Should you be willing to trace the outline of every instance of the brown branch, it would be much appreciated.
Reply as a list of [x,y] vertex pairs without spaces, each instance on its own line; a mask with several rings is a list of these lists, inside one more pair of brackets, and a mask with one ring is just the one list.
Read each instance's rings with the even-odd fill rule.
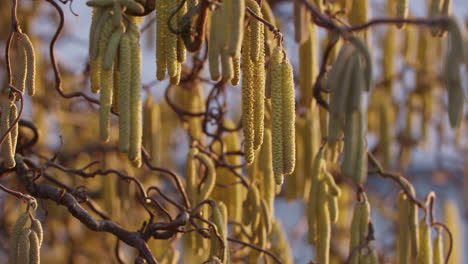
[[230,237],[228,237],[228,241],[239,244],[249,247],[253,249],[264,253],[273,259],[276,263],[281,264],[282,264],[282,261],[275,255],[271,252],[255,245],[238,239]]

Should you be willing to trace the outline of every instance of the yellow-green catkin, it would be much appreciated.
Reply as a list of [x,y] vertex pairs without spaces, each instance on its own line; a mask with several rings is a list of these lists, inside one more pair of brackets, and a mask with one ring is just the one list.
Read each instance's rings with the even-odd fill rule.
[[229,28],[229,33],[228,54],[233,58],[239,55],[241,51],[242,42],[244,26],[245,6],[245,0],[229,0],[225,3],[227,3],[229,7],[228,12],[230,12],[230,23],[228,24]]
[[386,34],[383,41],[383,56],[382,60],[383,70],[383,77],[385,81],[385,87],[391,92],[393,89],[395,77],[395,61],[396,55],[397,49],[396,51],[397,44],[396,39],[397,33],[395,27],[388,27]]
[[403,48],[402,50],[406,65],[407,64],[414,64],[416,59],[415,56],[418,43],[418,40],[417,27],[411,26],[407,26],[409,27],[405,27],[404,34],[404,39]]
[[132,46],[130,38],[129,33],[125,33],[122,37],[120,45],[119,56],[120,60],[119,67],[120,74],[119,91],[119,147],[122,152],[128,152],[129,148],[130,132],[130,91],[132,83]]
[[444,264],[445,258],[444,260],[444,255],[443,236],[443,231],[441,227],[437,228],[437,233],[433,243],[434,249],[434,255],[433,264]]
[[216,180],[216,173],[215,166],[213,161],[209,156],[204,153],[199,152],[196,156],[197,160],[198,159],[205,165],[206,169],[206,178],[205,178],[203,183],[200,188],[198,199],[199,202],[206,200],[210,195],[214,187]]
[[445,67],[445,78],[447,87],[448,101],[448,112],[450,124],[452,128],[459,128],[462,122],[463,118],[465,99],[459,68],[464,62],[464,47],[462,33],[457,21],[451,16],[448,21],[447,28],[449,35],[449,46],[447,52]]
[[[409,5],[409,0],[397,0],[396,9],[396,17],[400,19],[406,19],[408,15]],[[404,25],[403,23],[400,23],[396,25],[400,28]]]
[[221,11],[219,8],[211,12],[211,16],[209,21],[210,29],[208,45],[208,52],[209,68],[211,79],[214,81],[218,81],[221,79],[220,66],[219,55],[220,57],[220,51],[219,47],[221,39],[217,32],[219,32],[219,27],[221,27],[221,22],[222,18],[221,15]]
[[317,231],[318,229],[317,238],[317,257],[318,263],[329,264],[330,253],[331,229],[330,213],[328,203],[328,188],[327,184],[322,180],[319,184],[319,202],[317,220]]
[[[366,198],[365,200],[358,203],[355,207],[353,216],[351,224],[351,233],[350,246],[349,250],[350,254],[367,238],[369,230],[368,226],[370,219],[370,205]],[[360,252],[356,252],[353,256],[350,263],[353,264],[360,263],[362,257]]]
[[[463,257],[463,237],[461,232],[457,232],[457,230],[461,230],[462,223],[461,222],[460,212],[456,204],[453,200],[446,200],[444,203],[444,210],[445,222],[448,227],[452,232],[453,240],[453,248],[451,257],[448,264],[455,264],[462,263]],[[448,244],[448,234],[445,240],[445,244],[449,245]]]
[[309,37],[310,32],[308,28],[308,26],[310,22],[310,15],[309,11],[305,8],[304,4],[299,0],[294,0],[293,3],[294,9],[293,7],[294,13],[294,25],[295,41],[300,44],[304,43]]
[[[253,114],[254,122],[254,139],[253,143],[255,151],[259,149],[263,142],[264,131],[265,105],[265,84],[266,80],[265,67],[265,57],[264,34],[264,29],[263,24],[260,28],[259,45],[259,51],[260,53],[257,60],[252,62],[253,66],[253,73],[254,105],[254,110]],[[261,12],[257,14],[261,17]],[[251,34],[253,33],[251,30]]]
[[282,132],[283,142],[283,174],[287,175],[291,174],[294,170],[295,166],[296,153],[295,146],[295,96],[294,81],[293,70],[292,66],[286,57],[282,64],[282,90],[283,88],[282,95],[283,95],[282,102],[282,116],[283,128]]
[[429,224],[428,225],[427,220],[425,217],[419,221],[419,236],[420,246],[417,258],[417,264],[430,264],[432,263],[433,255],[432,247],[431,234],[431,228]]
[[318,47],[317,45],[318,41],[317,37],[316,26],[309,22],[307,24],[309,25],[307,30],[310,31],[308,39],[304,43],[300,45],[299,50],[299,67],[300,73],[299,77],[300,97],[300,101],[302,106],[309,107],[312,101],[314,85],[317,77],[319,68],[318,61]]
[[26,57],[26,68],[22,71],[26,70],[26,74],[25,85],[26,90],[29,95],[32,96],[35,94],[35,84],[36,64],[35,53],[33,45],[31,41],[27,35],[23,33],[18,33],[20,34],[19,39],[19,41],[24,50],[24,53]]
[[[166,39],[166,54],[167,70],[169,77],[173,77],[180,74],[179,67],[179,63],[177,59],[177,34],[172,33],[168,29],[168,33]],[[178,6],[178,1],[174,0],[175,1],[168,1],[166,11],[167,18],[174,10],[176,10]],[[176,19],[172,19],[173,28],[177,28],[176,22],[175,24]],[[168,23],[165,20],[166,27]],[[176,82],[172,84],[177,84]]]
[[[214,187],[212,194],[213,199],[223,202],[227,207],[230,218],[241,223],[242,220],[242,203],[245,198],[244,192],[245,188],[242,184],[232,184],[239,180],[238,179],[231,170],[221,167],[217,167],[216,170],[218,184]],[[241,148],[240,138],[238,132],[232,132],[227,134],[223,137],[224,147],[224,152],[232,152],[237,151]],[[231,165],[237,165],[241,164],[241,155],[228,155],[225,161]],[[225,126],[232,129],[236,126],[232,121],[226,120]],[[221,154],[220,145],[215,145],[216,154]],[[240,172],[240,170],[236,168],[236,172]]]
[[11,136],[11,141],[12,149],[11,149],[13,156],[15,155],[17,146],[19,131],[19,126],[17,122],[15,125],[15,123],[18,117],[18,109],[15,103],[13,101],[10,106],[10,126],[14,125],[11,131],[10,138]]
[[285,185],[285,198],[290,201],[303,197],[302,188],[304,180],[304,174],[308,171],[303,171],[303,167],[300,166],[301,161],[303,161],[305,148],[304,143],[305,139],[302,133],[304,132],[303,126],[305,122],[303,118],[298,118],[295,125],[296,127],[295,131],[296,135],[295,136],[296,140],[295,144],[297,157],[295,167],[296,168],[292,174],[286,179]]
[[273,169],[272,164],[272,144],[271,129],[265,129],[264,136],[264,142],[259,152],[259,169],[263,175],[261,187],[260,189],[262,198],[266,201],[268,206],[270,210],[270,215],[274,215],[274,210],[275,188],[275,181]]
[[[360,242],[360,224],[362,216],[362,209],[361,211],[360,206],[359,204],[355,206],[351,223],[351,232],[350,241],[349,254],[351,254],[355,248],[359,246]],[[359,264],[359,252],[356,252],[351,260],[350,264]]]
[[18,264],[29,264],[30,262],[30,241],[29,236],[31,232],[30,228],[26,228],[21,231],[18,242],[18,259],[17,257]]
[[317,235],[317,214],[319,203],[319,190],[320,182],[323,177],[322,170],[324,164],[323,155],[325,149],[321,148],[314,157],[312,162],[312,166],[310,171],[311,175],[311,186],[309,195],[309,199],[307,205],[308,234],[308,243],[312,244],[316,243]]
[[167,21],[168,17],[166,11],[168,4],[167,0],[162,0],[157,3],[156,8],[156,24],[157,22],[156,31],[156,63],[157,67],[156,76],[158,80],[164,80],[166,76],[167,62],[167,52],[166,48],[167,44],[166,40],[167,40],[169,34],[169,30],[167,25]]
[[19,243],[20,238],[22,230],[25,228],[29,218],[29,214],[27,213],[23,213],[25,214],[20,215],[18,219],[16,221],[11,233],[10,238],[9,262],[9,263],[14,264],[18,263]]
[[15,62],[11,64],[11,81],[13,86],[23,93],[26,86],[27,72],[27,65],[28,63],[26,50],[24,44],[22,40],[22,33],[16,32],[13,35],[10,45],[11,46],[9,58],[10,62]]
[[257,87],[254,87],[253,70],[254,66],[250,57],[250,53],[251,47],[250,45],[251,31],[249,26],[244,33],[244,39],[243,43],[241,63],[242,77],[243,78],[242,85],[242,120],[244,139],[244,148],[245,158],[248,164],[252,164],[254,157],[254,138],[255,134],[254,127],[254,89]]
[[29,264],[39,264],[40,262],[40,244],[39,239],[36,233],[35,232],[31,232],[29,235],[30,246],[29,255]]
[[[263,33],[264,23],[257,19],[251,19],[250,22],[251,37],[250,40],[250,56],[252,61],[258,61],[258,60],[261,55],[261,46],[263,46]],[[250,8],[255,14],[261,17],[261,11],[260,7],[256,1],[254,0],[246,0],[246,6]]]
[[159,160],[160,140],[160,111],[159,104],[153,101],[152,95],[148,95],[145,104],[143,108],[143,140],[142,144],[149,153],[151,157],[151,164],[158,164],[160,159]]
[[313,161],[315,156],[319,150],[321,140],[321,136],[319,114],[319,107],[315,101],[313,100],[305,117],[305,123],[303,129],[304,145],[303,162],[301,166],[303,166],[304,177],[303,190],[303,200],[306,201],[309,199],[309,195],[312,182],[311,174]]
[[132,71],[130,91],[130,127],[129,150],[128,156],[132,163],[136,167],[141,167],[142,128],[142,99],[141,92],[142,94],[141,73],[141,57],[140,36],[138,28],[135,24],[131,24],[132,28],[130,28],[132,36],[130,40],[131,44],[131,67]]
[[409,226],[409,206],[408,199],[405,194],[401,191],[398,196],[398,222],[399,230],[398,228],[397,249],[397,259],[399,264],[409,264],[410,258],[411,246],[411,240]]
[[[11,168],[15,167],[16,163],[14,158],[15,152],[13,148],[13,144],[12,133],[10,132],[6,136],[4,141],[1,146],[1,153],[3,160],[3,165],[7,168]],[[1,135],[5,135],[7,132],[11,125],[10,121],[11,109],[12,102],[4,95],[2,95],[0,101],[0,107],[1,113],[0,122],[0,131]]]

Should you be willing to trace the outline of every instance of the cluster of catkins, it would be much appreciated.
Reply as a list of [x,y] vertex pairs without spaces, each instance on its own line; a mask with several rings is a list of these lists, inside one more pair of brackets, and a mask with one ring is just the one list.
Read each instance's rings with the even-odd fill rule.
[[[36,71],[35,52],[32,43],[27,35],[19,29],[12,33],[9,52],[10,70],[10,84],[18,91],[22,93],[26,90],[29,96],[35,95],[35,75]],[[14,93],[11,93],[11,89],[7,88],[0,93],[0,109],[1,113],[0,120],[0,135],[5,136],[0,154],[3,159],[3,166],[6,168],[12,168],[16,166],[15,157],[18,135],[18,125],[16,124],[18,117],[18,108],[15,101],[19,99]],[[11,127],[14,123],[15,125]]]
[[91,88],[94,93],[100,93],[99,123],[101,140],[106,141],[110,140],[111,122],[111,111],[119,113],[119,146],[122,152],[128,152],[128,157],[136,167],[141,167],[142,125],[142,106],[141,63],[140,30],[135,18],[125,14],[126,9],[136,13],[143,13],[144,9],[139,3],[129,0],[110,1],[106,0],[93,0],[87,2],[87,5],[94,7],[90,33],[89,53],[90,57]]
[[[43,238],[43,231],[42,226],[39,220],[34,218],[29,212],[25,212],[19,216],[15,223],[11,234],[10,241],[9,262],[7,263],[14,264],[40,264],[40,249],[42,244]],[[30,223],[28,227],[28,222]]]
[[[248,166],[249,186],[231,186],[237,179],[232,173],[242,173],[241,169],[218,168],[210,154],[194,144],[187,155],[187,193],[191,207],[197,209],[201,215],[212,219],[214,227],[198,220],[186,225],[187,229],[202,227],[209,230],[212,242],[207,252],[207,240],[195,232],[188,234],[184,243],[189,255],[207,263],[227,263],[229,259],[227,218],[232,219],[245,225],[250,241],[261,247],[275,249],[268,239],[281,236],[273,233],[274,198],[283,183],[285,175],[290,175],[286,181],[286,195],[288,199],[300,198],[307,202],[309,242],[316,245],[318,262],[329,263],[331,224],[338,222],[338,206],[341,189],[335,182],[332,174],[339,172],[357,185],[364,185],[368,174],[367,119],[376,118],[367,112],[364,99],[372,87],[373,69],[369,30],[341,35],[331,31],[326,39],[337,43],[331,52],[329,63],[331,67],[320,84],[330,95],[324,99],[329,105],[328,110],[319,108],[314,86],[318,73],[318,44],[316,27],[311,21],[310,13],[300,0],[294,0],[295,41],[299,44],[299,103],[296,107],[293,69],[279,36],[272,42],[273,34],[266,29],[264,19],[276,25],[267,1],[243,0],[225,0],[215,3],[193,0],[157,1],[156,14],[156,78],[162,81],[168,77],[172,85],[179,85],[187,52],[200,51],[207,33],[207,55],[210,77],[214,81],[235,86],[242,84],[242,111],[243,153]],[[92,91],[101,93],[100,123],[102,140],[109,140],[111,110],[119,114],[120,147],[138,167],[141,163],[142,138],[152,157],[157,154],[158,109],[149,96],[142,111],[141,94],[141,55],[138,24],[125,11],[141,15],[144,7],[132,0],[91,0],[88,5],[95,7],[90,38],[90,56]],[[431,31],[434,36],[442,36],[447,30],[449,41],[445,74],[448,87],[448,113],[453,127],[459,127],[463,116],[463,92],[458,68],[464,63],[462,33],[455,19],[448,18],[446,24],[432,27]],[[371,97],[380,102],[377,108],[385,167],[389,167],[391,135],[389,129],[394,114],[392,105],[387,99],[392,83],[390,79],[386,90],[376,92]],[[356,206],[352,222],[350,250],[359,246],[369,236],[370,205],[364,193]],[[321,1],[311,0],[311,4],[322,13],[326,8],[350,10],[347,21],[353,26],[365,23],[368,19],[368,0],[338,1],[327,8]],[[199,92],[201,85],[197,81],[183,82],[175,93],[180,106],[196,113],[204,111],[203,102]],[[417,216],[418,207],[402,194],[400,198],[406,209],[400,211],[406,214],[409,248],[420,249],[420,230],[425,225]],[[392,79],[394,74],[392,54],[396,28],[392,27],[387,35],[384,47],[383,74],[385,78]],[[224,136],[222,145],[213,147],[219,154],[238,151],[241,147],[240,139],[233,133]],[[377,263],[377,253],[373,247],[368,246],[353,255],[352,263]],[[408,17],[408,0],[391,2],[391,16],[404,19]],[[431,2],[430,15],[435,18],[448,14],[450,0],[435,1]],[[203,142],[203,129],[198,121],[190,117],[189,128],[192,139]],[[240,156],[225,158],[230,165],[241,164]],[[249,257],[253,263],[263,255],[257,251]],[[230,187],[224,192],[216,187],[216,182]],[[405,48],[407,55],[413,50],[409,41]],[[235,127],[229,120],[224,126]],[[202,203],[211,198],[218,202]],[[320,146],[323,137],[327,144]],[[142,125],[142,112],[146,116]],[[408,190],[415,191],[409,183]],[[397,28],[404,28],[402,22]],[[325,93],[318,91],[323,98]]]

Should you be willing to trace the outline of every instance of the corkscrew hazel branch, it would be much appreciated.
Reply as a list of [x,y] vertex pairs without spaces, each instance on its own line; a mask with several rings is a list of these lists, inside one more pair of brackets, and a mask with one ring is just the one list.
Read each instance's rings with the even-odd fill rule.
[[34,197],[32,197],[28,195],[22,193],[18,191],[15,191],[4,186],[5,185],[0,184],[0,189],[8,194],[9,194],[19,199],[21,199],[28,203],[28,207],[32,201],[35,201]]
[[383,170],[383,168],[379,162],[371,152],[368,152],[368,154],[369,160],[372,165],[376,167],[376,171],[375,172],[379,175],[384,178],[389,178],[396,182],[398,184],[399,184],[402,189],[410,200],[414,203],[420,208],[424,210],[426,210],[426,206],[425,205],[422,201],[418,200],[408,187],[410,184],[406,179],[401,176],[397,174],[387,172]]
[[273,259],[276,263],[281,264],[283,264],[283,262],[275,255],[271,252],[265,249],[259,247],[253,244],[231,237],[227,237],[228,241],[252,248],[253,249],[261,252],[264,253]]

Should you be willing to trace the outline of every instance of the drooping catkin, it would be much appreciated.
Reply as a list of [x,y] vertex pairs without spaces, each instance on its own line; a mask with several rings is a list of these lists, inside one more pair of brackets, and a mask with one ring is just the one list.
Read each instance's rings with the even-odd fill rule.
[[272,111],[271,115],[272,129],[272,149],[273,169],[277,185],[282,184],[284,167],[283,158],[284,149],[283,142],[283,113],[282,109],[283,105],[283,68],[282,63],[284,56],[282,48],[278,46],[273,51],[272,57],[270,59],[269,69],[271,78],[271,97]]
[[30,244],[29,257],[29,264],[39,264],[40,262],[40,242],[37,234],[33,231],[34,232],[30,232],[29,237]]
[[324,150],[322,147],[316,154],[312,162],[311,172],[311,186],[309,195],[309,199],[307,205],[308,234],[308,243],[313,244],[316,242],[317,236],[317,214],[319,203],[319,187],[320,181],[322,177],[322,169],[324,162],[323,158]]
[[229,56],[225,50],[222,50],[221,55],[221,61],[222,75],[222,79],[227,82],[231,81],[234,76],[234,71],[232,57]]
[[303,160],[306,161],[302,163],[304,175],[303,194],[303,200],[308,202],[311,187],[312,183],[312,178],[310,174],[312,170],[313,161],[315,156],[319,150],[321,140],[322,140],[320,128],[319,111],[319,107],[315,101],[313,100],[305,117],[305,122],[303,130],[304,144],[304,156]]
[[349,21],[351,25],[358,25],[363,23],[367,21],[368,17],[369,5],[368,0],[353,0],[352,6],[349,15]]
[[105,13],[110,14],[110,12],[104,12],[108,10],[100,8],[93,7],[92,9],[91,22],[89,38],[89,55],[90,61],[92,61],[96,59],[97,55],[97,41],[95,35],[96,35],[96,31],[100,30],[99,26],[102,26],[102,24],[100,25],[101,18]]
[[[178,65],[179,63],[177,59],[177,37],[178,35],[173,33],[168,30],[167,38],[165,39],[166,43],[166,50],[167,70],[169,77],[173,77],[179,74],[179,70]],[[173,11],[177,9],[178,5],[178,1],[173,0],[167,2],[167,7],[165,11],[168,17]],[[167,21],[165,21],[166,28],[168,25]],[[178,27],[174,25],[174,29]],[[175,19],[171,21],[174,23]],[[176,83],[170,82],[176,84]]]
[[43,237],[43,231],[41,223],[38,219],[33,219],[31,222],[31,230],[37,235],[38,239],[39,245],[42,245]]
[[295,148],[295,95],[294,82],[293,71],[292,66],[286,57],[282,64],[282,109],[282,119],[283,127],[282,131],[283,143],[283,174],[287,175],[291,174],[294,170],[295,166],[295,157],[296,153]]
[[433,257],[434,255],[433,264],[444,264],[445,259],[444,258],[443,235],[442,237],[443,230],[441,228],[437,228],[437,233],[433,243],[434,248],[434,252]]
[[233,72],[233,76],[231,80],[231,84],[234,86],[236,86],[238,85],[240,81],[241,73],[240,56],[234,56],[233,58],[232,56]]
[[395,74],[395,61],[397,49],[396,48],[397,43],[396,40],[397,33],[395,27],[389,27],[384,38],[383,48],[383,52],[384,52],[382,61],[383,69],[383,76],[386,83],[386,86],[391,92],[393,89]]
[[120,60],[118,56],[119,52],[119,48],[117,51],[118,53],[115,59],[113,71],[113,81],[112,104],[111,111],[113,111],[117,113],[120,113],[120,108],[119,110],[120,104],[120,97],[119,93],[120,85]]
[[[0,101],[0,108],[1,112],[0,123],[0,134],[5,135],[10,127],[11,123],[10,122],[10,116],[11,106],[12,102],[6,96],[2,95]],[[3,158],[3,161],[5,168],[11,168],[15,167],[16,163],[14,157],[15,153],[14,153],[12,137],[12,133],[8,133],[4,141],[1,146],[1,154]]]
[[22,38],[21,33],[15,32],[13,35],[11,42],[10,57],[10,61],[15,63],[11,63],[10,68],[11,66],[11,80],[14,87],[23,93],[26,85],[27,69],[27,57],[26,50],[24,44],[21,40]]
[[253,76],[254,66],[252,61],[250,58],[251,45],[250,47],[251,30],[250,27],[245,30],[243,44],[241,61],[242,79],[243,77],[242,86],[242,122],[244,138],[244,148],[245,158],[248,164],[252,164],[254,157],[254,137],[255,133],[254,128],[254,88],[255,90]]
[[270,215],[274,215],[274,210],[275,188],[275,182],[272,164],[272,140],[271,133],[270,129],[265,129],[264,134],[264,142],[259,152],[259,168],[263,174],[263,181],[261,185],[264,188],[260,189],[263,190],[262,198],[266,201],[270,211]]
[[35,53],[33,45],[31,41],[28,36],[24,33],[18,33],[19,35],[18,41],[21,46],[23,47],[25,56],[26,58],[26,68],[22,71],[26,70],[25,88],[29,95],[32,96],[35,94],[35,84],[36,64]]
[[448,21],[447,29],[449,33],[449,45],[447,53],[445,68],[445,75],[448,97],[448,112],[450,124],[452,128],[458,128],[462,122],[464,110],[464,92],[462,86],[459,67],[464,63],[463,40],[461,30],[455,18],[450,17]]
[[29,236],[31,232],[30,228],[26,228],[21,231],[18,241],[18,254],[17,263],[20,264],[29,264],[30,262],[30,247],[31,249]]
[[[211,253],[209,254],[213,257],[214,256],[219,257],[222,262],[227,261],[226,256],[227,258],[227,254],[228,249],[227,244],[227,210],[225,204],[221,202],[214,206],[212,211],[213,213],[213,222],[216,227],[217,231],[221,237],[222,241],[222,245],[218,238],[213,231],[212,238]],[[222,247],[224,243],[224,250]]]
[[239,55],[241,51],[243,35],[244,28],[245,4],[245,0],[228,0],[227,2],[230,8],[229,13],[230,11],[230,23],[228,24],[229,28],[228,31],[229,31],[228,56],[235,57]]
[[[177,40],[177,60],[179,63],[179,67],[184,62],[185,62],[187,56],[187,52],[182,36],[178,33]],[[182,18],[187,12],[187,2],[184,0],[178,0],[177,3],[178,7],[181,3],[182,5],[182,6],[178,12],[177,13],[177,21],[180,21]],[[183,5],[182,2],[182,1],[184,1]]]
[[128,152],[129,148],[130,130],[130,88],[132,84],[132,62],[131,55],[132,53],[131,49],[132,47],[130,38],[129,33],[125,33],[122,37],[119,50],[119,57],[120,61],[119,68],[120,73],[119,92],[119,147],[122,152]]
[[264,131],[264,127],[265,109],[264,111],[265,103],[265,59],[264,40],[263,27],[261,27],[260,30],[261,35],[259,37],[261,43],[259,48],[260,52],[260,57],[259,55],[258,60],[253,62],[253,90],[254,98],[253,96],[254,104],[253,120],[254,122],[253,126],[254,128],[254,137],[253,144],[255,150],[259,149],[263,142]]
[[139,29],[135,24],[131,24],[129,29],[131,36],[130,40],[131,48],[131,71],[130,102],[130,127],[129,150],[129,158],[135,167],[141,167],[142,128],[142,102],[141,67],[141,57],[140,36]]
[[310,15],[309,11],[305,8],[304,4],[299,0],[295,0],[293,1],[294,23],[294,31],[295,41],[300,44],[304,43],[308,38],[309,40],[310,33],[309,29],[310,19]]
[[247,198],[244,202],[243,206],[245,211],[244,210],[243,217],[243,223],[246,225],[251,225],[252,230],[256,229],[260,222],[260,210],[261,202],[259,192],[257,186],[253,183],[248,189]]
[[[408,4],[409,6],[409,0],[397,0],[396,11],[396,17],[400,19],[406,19],[408,15],[408,11],[409,9]],[[398,28],[402,28],[404,24],[402,23],[398,23],[397,26]]]
[[318,263],[325,264],[329,263],[330,254],[331,228],[330,213],[328,203],[328,188],[327,184],[322,180],[319,184],[319,196],[317,218],[317,231],[318,229],[317,238],[317,256]]
[[[448,264],[457,264],[463,262],[463,258],[464,250],[462,246],[463,244],[463,235],[455,230],[461,230],[462,225],[460,212],[455,201],[451,200],[446,200],[443,205],[444,211],[445,222],[448,227],[452,232],[453,238],[453,248],[451,257]],[[445,244],[448,244],[449,238],[446,234],[445,240]]]
[[397,259],[399,264],[409,264],[410,256],[410,252],[411,246],[410,241],[411,239],[409,231],[409,209],[406,195],[401,191],[398,196],[398,224],[399,230],[398,228],[397,249],[397,255],[398,255]]
[[116,56],[118,51],[119,45],[123,31],[123,27],[119,26],[113,32],[108,41],[104,54],[102,66],[104,70],[108,70],[111,69],[114,64]]
[[[420,241],[419,221],[418,206],[415,204],[409,199],[407,199],[408,206],[409,210],[409,229],[411,248],[411,259],[414,259],[419,255]],[[415,193],[414,189],[411,189],[411,194],[415,197]]]
[[216,173],[215,166],[213,161],[209,156],[204,153],[199,152],[196,156],[196,158],[200,160],[205,166],[207,171],[206,173],[206,177],[200,189],[198,200],[198,202],[204,201],[208,198],[212,191],[216,182]]
[[[359,246],[360,242],[360,226],[362,215],[361,205],[357,204],[354,208],[351,224],[351,228],[350,245],[349,250],[350,254],[352,253],[355,248]],[[356,252],[350,262],[350,264],[359,264],[359,258],[360,253]]]
[[111,15],[107,16],[103,15],[101,19],[108,19],[102,22],[101,29],[96,31],[96,42],[97,40],[96,49],[96,62],[93,66],[97,69],[90,69],[94,72],[91,72],[91,87],[93,93],[98,93],[102,88],[103,82],[105,82],[103,75],[107,78],[109,73],[104,73],[104,70],[102,68],[104,57],[109,39],[111,37],[114,30],[113,21],[112,23]]
[[100,137],[101,141],[105,142],[109,141],[110,137],[111,117],[112,96],[113,88],[113,68],[106,70],[101,71],[101,86],[100,97],[99,120],[99,125]]
[[198,153],[198,149],[194,147],[192,148],[191,148],[187,155],[186,168],[186,185],[188,198],[192,206],[196,205],[198,200],[197,181],[197,166],[196,162],[195,157]]
[[[250,29],[251,33],[250,42],[250,57],[252,61],[258,61],[261,54],[261,46],[264,46],[263,40],[263,36],[264,24],[260,21],[256,19],[250,19]],[[246,6],[250,8],[257,16],[262,17],[260,5],[259,7],[258,3],[254,0],[246,0]]]
[[221,10],[218,8],[212,12],[210,19],[210,32],[208,46],[208,52],[209,68],[211,79],[214,81],[219,81],[221,78],[219,57],[220,55],[220,51],[219,47],[220,43],[220,36],[218,34],[222,19],[221,14]]
[[431,228],[427,222],[427,220],[424,216],[424,218],[420,220],[419,225],[420,246],[417,258],[417,263],[420,264],[431,264],[432,262],[433,256],[431,236]]
[[160,109],[159,104],[153,101],[152,96],[148,95],[143,109],[143,143],[142,143],[149,152],[151,156],[151,164],[158,164],[159,160],[159,149],[160,141],[159,143],[160,135]]
[[[13,156],[15,155],[16,151],[17,144],[19,132],[19,125],[16,123],[12,129],[10,134],[11,140],[12,149],[11,149]],[[9,121],[10,126],[13,125],[18,117],[18,110],[16,105],[13,101],[10,106],[10,117]]]
[[167,24],[167,17],[166,10],[168,6],[167,0],[160,0],[156,6],[156,24],[157,22],[156,31],[156,59],[157,71],[156,76],[159,81],[164,80],[166,75],[167,63],[166,40],[169,34],[169,30]]
[[308,39],[304,43],[300,45],[299,50],[299,61],[300,65],[299,67],[300,73],[299,77],[300,97],[300,101],[303,106],[309,107],[312,101],[313,97],[313,93],[314,85],[319,68],[318,61],[318,55],[317,36],[316,27],[314,24],[308,23],[309,25],[307,30],[310,31]]
[[10,264],[17,264],[18,259],[19,241],[21,234],[22,231],[26,226],[28,219],[30,218],[28,213],[23,213],[23,214],[19,216],[15,223],[10,236],[10,243],[9,258],[8,260]]

